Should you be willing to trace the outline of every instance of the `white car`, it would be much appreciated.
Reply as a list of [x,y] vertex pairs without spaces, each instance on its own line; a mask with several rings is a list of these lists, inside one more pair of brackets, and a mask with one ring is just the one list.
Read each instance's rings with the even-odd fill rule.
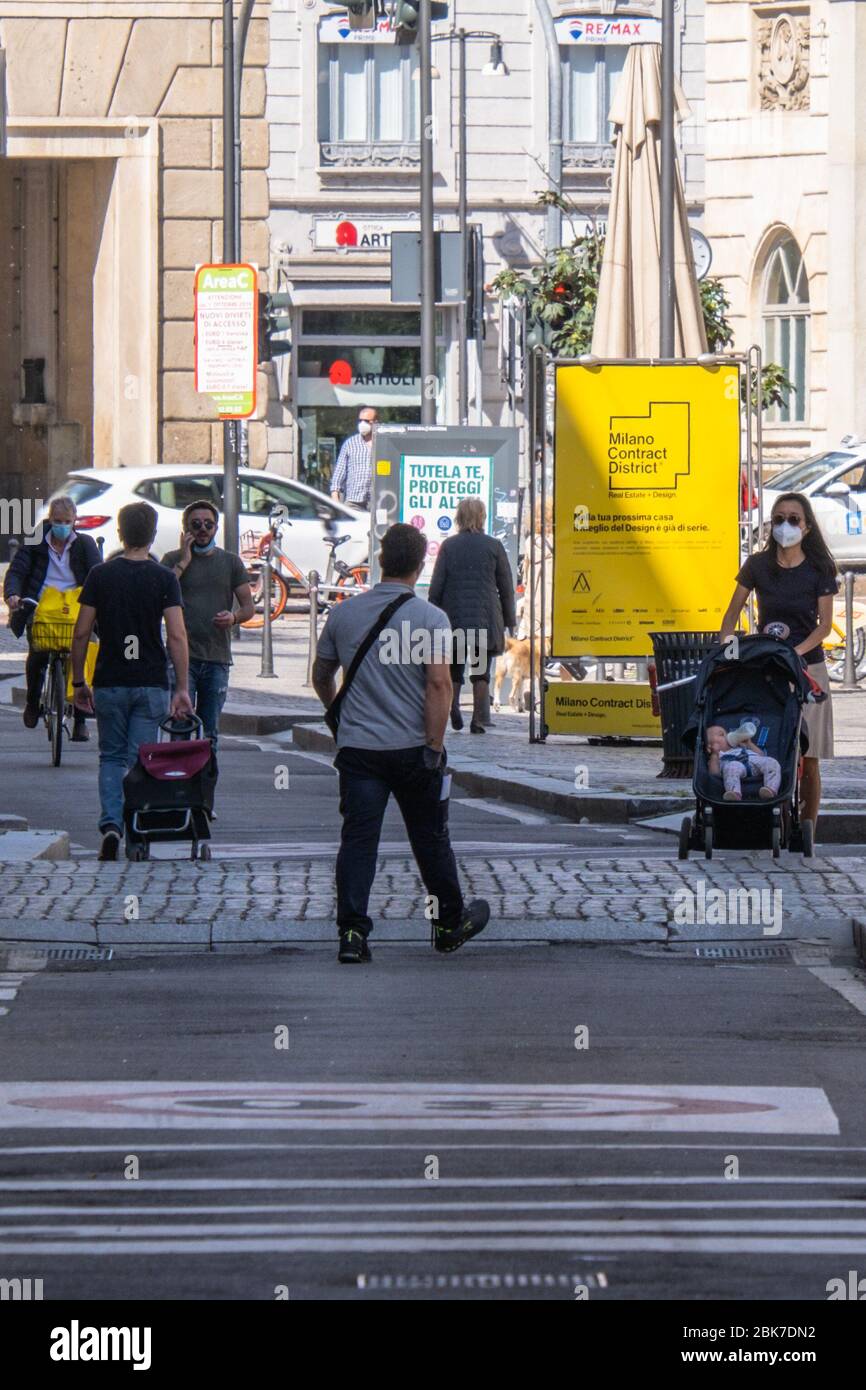
[[[70,495],[78,507],[77,529],[103,539],[105,557],[118,548],[117,513],[126,504],[144,500],[156,509],[159,520],[153,552],[158,557],[180,545],[181,515],[188,503],[205,498],[223,512],[223,470],[221,466],[163,465],[147,468],[80,469],[70,474],[51,496]],[[348,534],[353,538],[340,547],[338,555],[349,564],[368,563],[370,516],[336,502],[319,491],[282,475],[241,467],[239,530],[243,552],[251,534],[258,538],[268,531],[270,513],[279,507],[289,523],[282,532],[282,547],[304,575],[314,569],[324,576],[330,552],[324,543],[327,522],[336,526],[335,534]],[[220,519],[216,544],[224,545],[223,526]],[[36,518],[40,521],[47,515],[47,503]]]
[[[763,488],[763,516],[765,524],[771,520],[776,500],[787,492],[799,492],[809,499],[828,546],[838,564],[866,564],[866,443],[846,437],[838,447],[794,464],[772,477],[771,484]],[[753,511],[753,519],[757,524],[757,512]]]

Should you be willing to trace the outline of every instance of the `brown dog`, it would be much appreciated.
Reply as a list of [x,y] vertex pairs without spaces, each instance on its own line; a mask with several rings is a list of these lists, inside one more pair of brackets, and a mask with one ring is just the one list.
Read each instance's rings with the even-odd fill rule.
[[[501,706],[500,701],[502,686],[506,677],[510,679],[510,692],[509,703],[514,710],[521,713],[524,709],[523,698],[524,686],[530,675],[530,638],[517,638],[505,637],[505,652],[496,658],[496,668],[493,686],[493,708],[498,711]],[[541,656],[539,648],[536,652],[536,679],[540,682],[541,672]]]

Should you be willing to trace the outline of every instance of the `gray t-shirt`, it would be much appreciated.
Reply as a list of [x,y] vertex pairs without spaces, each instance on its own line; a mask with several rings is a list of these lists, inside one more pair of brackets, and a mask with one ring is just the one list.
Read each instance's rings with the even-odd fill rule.
[[[213,618],[217,612],[234,611],[234,590],[249,582],[249,576],[242,561],[238,556],[216,547],[208,555],[198,555],[193,551],[190,563],[180,579],[190,660],[232,664],[231,629],[214,627]],[[174,549],[163,555],[162,564],[171,568],[182,559],[182,549]]]
[[[450,624],[445,612],[416,595],[401,606],[365,657],[341,706],[337,746],[385,750],[424,746],[426,739],[424,712],[426,687],[425,662],[449,658]],[[336,605],[330,612],[318,643],[318,656],[327,661],[337,661],[346,672],[356,650],[383,610],[401,594],[411,592],[407,584],[379,583],[372,590]]]

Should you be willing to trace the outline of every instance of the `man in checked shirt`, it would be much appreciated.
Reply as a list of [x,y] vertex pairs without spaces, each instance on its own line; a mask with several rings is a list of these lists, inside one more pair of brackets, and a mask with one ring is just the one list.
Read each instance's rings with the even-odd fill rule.
[[334,501],[340,501],[342,492],[346,504],[360,510],[367,510],[370,502],[372,475],[372,441],[373,429],[378,420],[376,408],[364,406],[359,411],[357,433],[346,439],[340,450],[331,481],[331,495]]

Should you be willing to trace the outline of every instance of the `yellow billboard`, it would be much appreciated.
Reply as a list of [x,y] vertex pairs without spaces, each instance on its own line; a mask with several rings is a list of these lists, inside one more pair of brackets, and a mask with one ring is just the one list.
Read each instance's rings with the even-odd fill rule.
[[651,652],[650,631],[716,630],[732,593],[739,562],[740,413],[738,366],[719,364],[557,366],[554,468],[554,558],[552,651],[555,656],[645,656]]
[[544,721],[550,734],[647,737],[661,738],[660,718],[652,713],[651,687],[647,682],[618,682],[551,682],[547,684],[544,699]]

